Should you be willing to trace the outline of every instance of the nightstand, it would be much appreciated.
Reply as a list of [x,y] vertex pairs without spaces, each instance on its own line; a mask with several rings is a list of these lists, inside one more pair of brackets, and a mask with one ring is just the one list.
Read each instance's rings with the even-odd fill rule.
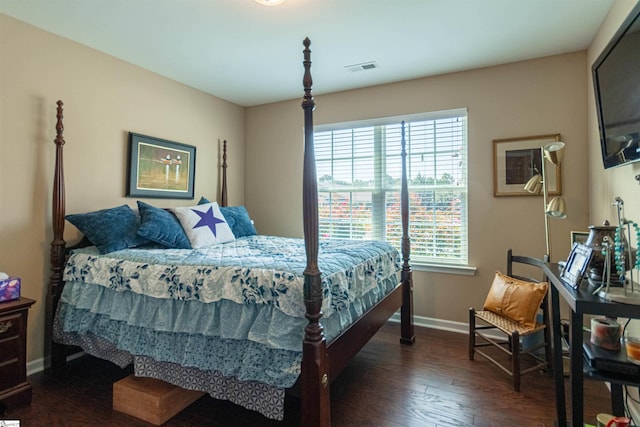
[[10,301],[0,302],[0,402],[7,407],[14,407],[31,403],[31,387],[26,377],[26,350],[27,318],[29,307],[36,302],[30,298],[22,298]]

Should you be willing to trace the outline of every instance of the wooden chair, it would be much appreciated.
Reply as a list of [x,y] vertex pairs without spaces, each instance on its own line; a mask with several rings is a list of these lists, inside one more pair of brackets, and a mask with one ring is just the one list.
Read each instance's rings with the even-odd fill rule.
[[[484,309],[478,312],[473,308],[469,308],[469,359],[474,360],[475,353],[479,354],[497,366],[512,377],[514,390],[520,392],[520,377],[525,374],[540,369],[545,369],[550,375],[551,359],[551,346],[548,303],[548,286],[544,288],[544,296],[535,315],[535,321],[527,325],[495,312]],[[529,257],[513,255],[510,248],[507,255],[507,276],[522,281],[537,283],[546,281],[546,277],[542,274],[542,281],[514,273],[513,269],[515,264],[532,266],[541,268],[548,258],[545,254],[544,260]],[[502,362],[481,348],[492,345],[508,355],[508,361]],[[522,347],[521,338],[541,333],[543,337],[542,342],[535,343],[526,349]],[[521,360],[524,355],[533,358],[534,365],[521,370]],[[542,310],[542,323],[537,322],[539,310]],[[539,350],[544,347],[544,358],[539,354]]]

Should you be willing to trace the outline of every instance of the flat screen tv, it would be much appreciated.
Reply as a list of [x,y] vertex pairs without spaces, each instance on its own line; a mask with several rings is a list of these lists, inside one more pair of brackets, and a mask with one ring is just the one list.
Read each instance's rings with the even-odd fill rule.
[[603,162],[605,169],[626,164],[640,160],[640,3],[637,4],[611,40],[592,66],[593,79],[595,88],[595,97],[599,126],[600,140]]

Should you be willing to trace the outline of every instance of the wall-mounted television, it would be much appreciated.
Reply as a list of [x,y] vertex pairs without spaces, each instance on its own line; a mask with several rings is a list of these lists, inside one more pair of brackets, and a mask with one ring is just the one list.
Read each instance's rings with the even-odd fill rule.
[[605,169],[631,163],[640,160],[640,2],[634,8],[627,18],[592,66],[596,106],[599,125],[600,140],[603,162]]

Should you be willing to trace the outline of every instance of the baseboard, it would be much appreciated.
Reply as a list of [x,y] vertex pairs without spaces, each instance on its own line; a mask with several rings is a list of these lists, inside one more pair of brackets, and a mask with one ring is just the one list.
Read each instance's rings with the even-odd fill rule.
[[[468,335],[469,331],[469,327],[468,323],[458,322],[440,319],[421,316],[413,316],[414,326],[424,327],[427,328],[447,331],[457,333]],[[484,331],[485,335],[493,339],[499,340],[500,339],[504,339],[504,335],[498,332],[492,331]],[[389,321],[395,323],[400,323],[400,310],[392,315]]]
[[[428,328],[442,330],[459,333],[468,334],[469,328],[468,323],[465,323],[420,316],[413,316],[414,326],[418,326]],[[392,316],[389,320],[390,322],[399,323],[400,321],[400,312],[398,311],[392,315]]]
[[43,371],[45,367],[45,360],[44,358],[40,358],[33,361],[27,362],[26,366],[27,372],[27,376]]
[[[49,358],[40,358],[33,361],[27,362],[26,367],[27,372],[27,376],[40,372],[44,371],[46,367],[51,365]],[[67,356],[67,361],[71,361],[85,355],[83,351]]]

